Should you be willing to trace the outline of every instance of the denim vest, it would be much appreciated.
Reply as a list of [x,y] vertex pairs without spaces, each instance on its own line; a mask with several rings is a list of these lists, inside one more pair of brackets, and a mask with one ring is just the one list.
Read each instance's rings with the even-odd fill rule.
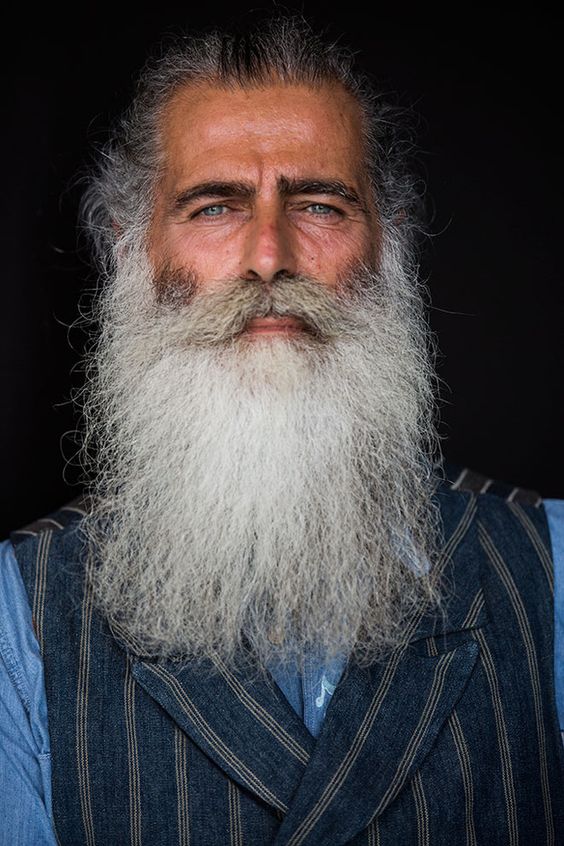
[[199,668],[183,661],[143,659],[122,632],[110,629],[94,608],[81,561],[80,506],[70,506],[13,537],[44,660],[52,754],[54,821],[60,846],[271,846],[314,846],[427,844],[431,846],[535,846],[564,844],[564,760],[554,696],[552,562],[544,509],[489,492],[480,494],[443,485],[437,491],[445,538],[440,564],[448,597],[442,615],[424,615],[413,621],[407,644],[367,670],[350,662],[331,701],[319,738],[315,740],[269,677],[247,677],[219,663]]

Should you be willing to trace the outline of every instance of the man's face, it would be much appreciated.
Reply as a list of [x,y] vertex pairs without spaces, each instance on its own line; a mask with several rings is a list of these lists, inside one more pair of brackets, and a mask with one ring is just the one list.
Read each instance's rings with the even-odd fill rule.
[[[149,254],[157,275],[164,268],[190,273],[199,288],[212,285],[215,281],[236,278],[269,282],[284,274],[307,276],[333,289],[359,261],[375,268],[378,257],[378,225],[364,164],[359,107],[348,94],[338,88],[272,84],[265,88],[227,90],[207,85],[185,87],[171,99],[161,128],[165,167],[157,191],[154,213],[149,234]],[[300,321],[292,317],[253,318],[246,330],[251,334],[300,333]]]

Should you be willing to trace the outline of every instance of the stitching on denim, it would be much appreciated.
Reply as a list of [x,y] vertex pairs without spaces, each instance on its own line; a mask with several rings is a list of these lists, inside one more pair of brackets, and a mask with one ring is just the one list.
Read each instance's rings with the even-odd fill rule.
[[14,653],[8,636],[2,627],[2,622],[0,619],[0,654],[10,677],[29,717],[31,708],[29,692],[27,688],[25,674]]

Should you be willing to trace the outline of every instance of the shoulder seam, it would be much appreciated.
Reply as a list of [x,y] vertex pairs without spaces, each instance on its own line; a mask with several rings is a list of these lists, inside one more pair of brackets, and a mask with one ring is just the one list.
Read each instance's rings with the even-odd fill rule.
[[454,479],[445,479],[451,490],[455,490],[472,493],[476,495],[483,494],[493,495],[510,503],[515,502],[539,508],[542,504],[542,498],[538,492],[496,480],[492,478],[472,470],[464,466],[458,473]]
[[84,494],[74,499],[47,515],[37,519],[15,530],[11,534],[11,539],[15,542],[21,542],[27,537],[37,537],[47,531],[57,531],[64,530],[69,523],[74,521],[78,517],[87,516],[88,499]]

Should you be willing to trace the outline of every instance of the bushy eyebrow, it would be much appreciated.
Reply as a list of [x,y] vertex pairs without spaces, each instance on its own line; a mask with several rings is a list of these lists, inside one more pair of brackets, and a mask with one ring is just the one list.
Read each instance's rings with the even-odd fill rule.
[[358,193],[353,187],[348,185],[340,180],[327,180],[311,178],[292,179],[283,176],[278,179],[278,185],[280,193],[285,196],[304,195],[318,195],[320,194],[339,197],[352,205],[364,210],[364,205]]
[[255,195],[255,189],[251,184],[243,182],[221,181],[205,181],[184,190],[174,197],[173,206],[175,211],[179,211],[183,209],[188,205],[196,200],[204,198],[225,198],[236,197],[248,199]]
[[[340,180],[328,180],[312,178],[301,178],[297,179],[281,176],[277,181],[279,192],[282,197],[301,195],[323,195],[334,196],[344,200],[351,205],[364,211],[365,207],[357,191],[352,187]],[[213,199],[226,199],[236,197],[240,199],[252,199],[256,193],[255,187],[250,183],[235,181],[222,181],[213,180],[202,182],[183,190],[173,198],[173,212],[181,211],[196,200],[208,198]]]

